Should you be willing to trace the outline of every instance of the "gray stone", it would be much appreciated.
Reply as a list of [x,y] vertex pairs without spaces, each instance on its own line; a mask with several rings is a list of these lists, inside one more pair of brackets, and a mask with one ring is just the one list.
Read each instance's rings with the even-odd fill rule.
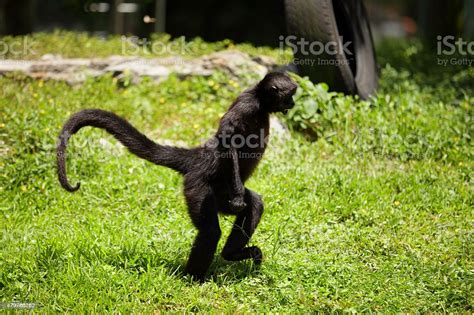
[[25,72],[25,73],[29,72],[30,68],[33,63],[33,61],[23,60],[0,60],[0,73],[15,72],[19,71],[20,72]]
[[63,58],[59,55],[51,54],[43,55],[40,60],[0,60],[0,74],[17,71],[22,72],[34,78],[66,81],[71,84],[77,84],[83,82],[88,77],[94,77],[103,75],[107,73],[112,73],[119,78],[128,75],[132,75],[132,82],[139,82],[141,77],[148,76],[158,82],[167,77],[172,73],[182,77],[194,75],[203,76],[209,76],[216,70],[228,72],[231,76],[240,77],[252,72],[262,77],[271,69],[275,67],[276,63],[272,58],[264,56],[251,58],[248,54],[235,50],[224,50],[193,59],[188,59],[178,56],[162,58],[149,58],[121,56],[110,56],[106,58],[95,58],[91,59],[79,58]]

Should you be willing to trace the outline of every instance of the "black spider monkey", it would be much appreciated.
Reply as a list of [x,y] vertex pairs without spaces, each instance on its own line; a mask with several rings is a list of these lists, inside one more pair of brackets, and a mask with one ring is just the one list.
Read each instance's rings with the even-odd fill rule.
[[236,215],[234,226],[222,252],[222,258],[231,261],[238,261],[252,258],[256,264],[261,263],[263,256],[259,247],[247,245],[259,222],[264,209],[261,196],[243,186],[258,164],[266,147],[266,140],[269,134],[269,114],[275,112],[286,112],[294,106],[293,96],[298,86],[286,74],[275,72],[266,75],[259,83],[243,92],[233,103],[221,119],[217,133],[201,146],[189,149],[161,145],[154,142],[141,133],[125,120],[110,112],[97,109],[83,110],[71,116],[62,129],[57,148],[57,164],[59,181],[66,190],[73,192],[79,189],[79,183],[74,187],[69,184],[66,174],[65,153],[69,137],[83,127],[90,126],[104,129],[118,140],[134,154],[153,163],[171,168],[184,176],[184,192],[190,217],[198,232],[189,257],[185,271],[195,279],[202,281],[213,259],[221,232],[218,220],[218,212]]

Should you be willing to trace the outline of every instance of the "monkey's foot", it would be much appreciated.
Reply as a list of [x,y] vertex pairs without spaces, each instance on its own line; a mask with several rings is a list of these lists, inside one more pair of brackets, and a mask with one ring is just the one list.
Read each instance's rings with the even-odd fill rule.
[[251,246],[253,247],[248,247],[248,248],[251,252],[252,253],[251,256],[253,260],[256,265],[260,265],[262,263],[263,259],[263,254],[259,247],[255,246]]
[[263,259],[263,255],[261,250],[256,246],[249,246],[251,247],[246,247],[234,252],[223,251],[222,256],[225,260],[232,261],[239,261],[247,259],[252,259],[256,265],[260,265]]
[[194,281],[201,283],[204,283],[205,281],[205,274],[201,272],[198,272],[187,267],[184,272],[184,274],[190,276],[191,280]]

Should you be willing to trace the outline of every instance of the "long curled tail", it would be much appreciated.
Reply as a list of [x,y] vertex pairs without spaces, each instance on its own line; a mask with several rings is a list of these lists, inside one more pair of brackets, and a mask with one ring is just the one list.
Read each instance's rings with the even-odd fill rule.
[[134,154],[153,163],[171,168],[183,174],[187,173],[192,153],[190,149],[180,148],[160,145],[154,142],[141,133],[124,119],[118,116],[113,113],[97,109],[87,109],[74,114],[64,125],[60,135],[57,150],[57,157],[58,177],[62,187],[71,192],[78,190],[80,186],[80,182],[75,186],[70,185],[67,178],[65,156],[67,143],[69,138],[83,127],[87,126],[91,126],[104,129],[111,134],[125,146]]

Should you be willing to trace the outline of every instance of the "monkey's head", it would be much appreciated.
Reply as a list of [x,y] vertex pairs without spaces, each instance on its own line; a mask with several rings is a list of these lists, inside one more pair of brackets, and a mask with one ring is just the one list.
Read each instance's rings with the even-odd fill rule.
[[268,112],[281,112],[285,114],[295,105],[293,98],[294,95],[298,86],[289,76],[283,73],[273,72],[266,75],[256,86],[257,96],[264,107]]

